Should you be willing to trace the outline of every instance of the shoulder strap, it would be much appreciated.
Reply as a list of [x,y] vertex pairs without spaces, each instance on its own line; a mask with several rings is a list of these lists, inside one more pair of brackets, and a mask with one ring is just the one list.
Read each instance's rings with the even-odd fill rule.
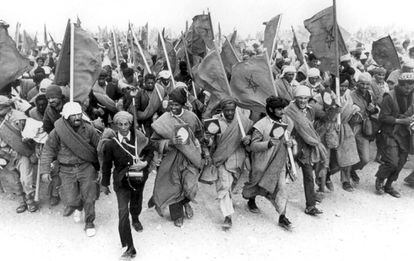
[[[117,140],[114,136],[113,139],[113,141],[114,139],[116,143],[128,154],[134,159],[132,160],[136,160],[136,159],[135,155],[131,154],[128,150],[126,150],[118,140],[118,138]],[[135,147],[134,148],[135,150]]]

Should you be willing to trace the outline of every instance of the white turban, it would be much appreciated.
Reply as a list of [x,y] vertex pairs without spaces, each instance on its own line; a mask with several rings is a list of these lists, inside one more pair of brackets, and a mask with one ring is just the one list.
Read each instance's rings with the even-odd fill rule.
[[311,95],[311,91],[309,87],[302,85],[300,85],[296,87],[294,91],[294,96],[297,97],[301,96],[310,97]]
[[82,113],[82,109],[80,104],[76,102],[67,102],[63,107],[61,114],[62,115],[64,119],[68,119],[71,115],[81,114]]
[[187,90],[188,88],[188,86],[183,82],[176,82],[175,87],[176,88],[183,88]]
[[413,59],[407,58],[403,61],[403,67],[408,67],[406,68],[414,69],[414,63]]
[[168,79],[172,76],[171,75],[170,71],[166,70],[162,70],[164,71],[160,71],[158,75],[159,78]]
[[351,61],[351,55],[350,54],[346,54],[340,57],[340,62]]
[[118,112],[114,115],[113,122],[116,123],[121,120],[123,119],[127,120],[130,124],[133,122],[133,115],[128,112],[124,111],[120,111]]
[[293,66],[285,66],[283,69],[282,74],[284,75],[286,73],[296,73],[296,68]]
[[366,72],[364,72],[358,75],[357,83],[358,82],[371,82],[372,80],[372,78],[370,74]]
[[52,80],[51,80],[47,78],[43,79],[40,83],[39,88],[39,92],[46,93],[47,88],[53,83]]
[[307,76],[310,78],[316,77],[320,77],[320,73],[319,69],[315,68],[310,68],[307,73]]

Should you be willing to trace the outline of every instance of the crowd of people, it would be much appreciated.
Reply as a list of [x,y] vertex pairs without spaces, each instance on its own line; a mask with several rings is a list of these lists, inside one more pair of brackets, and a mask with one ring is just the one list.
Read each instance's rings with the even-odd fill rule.
[[[408,154],[413,152],[414,92],[414,51],[405,40],[400,52],[401,68],[391,72],[375,63],[370,52],[361,46],[340,57],[340,94],[335,89],[335,77],[318,69],[320,61],[312,52],[304,47],[306,63],[301,65],[290,49],[276,48],[272,70],[278,96],[271,96],[266,99],[265,113],[256,114],[239,107],[234,99],[212,100],[211,93],[205,90],[196,91],[191,71],[186,61],[179,61],[179,69],[174,76],[170,70],[162,70],[156,75],[146,72],[139,66],[130,63],[127,55],[121,56],[119,68],[115,64],[104,65],[88,99],[81,104],[70,100],[65,87],[56,85],[53,81],[59,52],[47,47],[34,50],[30,56],[32,68],[2,90],[0,98],[0,115],[2,136],[0,153],[1,175],[18,177],[13,190],[19,197],[16,213],[37,212],[39,205],[35,199],[37,175],[48,187],[47,194],[50,206],[64,205],[63,216],[72,216],[79,223],[84,215],[86,236],[95,236],[95,203],[101,192],[108,194],[113,189],[116,193],[119,215],[119,231],[122,247],[127,248],[121,257],[127,259],[136,256],[130,225],[138,232],[144,230],[139,218],[142,208],[144,187],[149,175],[155,175],[155,181],[148,207],[154,208],[161,217],[169,216],[175,226],[181,227],[185,219],[195,216],[191,204],[196,199],[199,181],[216,186],[218,204],[223,217],[223,230],[232,228],[233,202],[233,189],[243,173],[248,173],[248,180],[243,187],[242,194],[251,213],[260,213],[255,200],[257,196],[265,197],[274,207],[279,216],[278,224],[285,230],[292,230],[292,224],[288,217],[289,200],[287,179],[296,180],[294,169],[301,169],[305,200],[304,213],[313,216],[324,214],[317,202],[323,201],[323,193],[335,191],[332,179],[338,171],[343,190],[351,192],[358,188],[359,174],[370,160],[370,143],[375,142],[377,149],[376,161],[380,164],[372,184],[378,194],[386,193],[397,198],[402,195],[392,186],[407,160]],[[261,46],[257,44],[242,50],[244,61],[261,54]],[[414,186],[414,173],[403,179],[409,186]],[[206,122],[215,123],[215,130],[207,127]],[[211,110],[207,109],[211,103],[220,104]]]

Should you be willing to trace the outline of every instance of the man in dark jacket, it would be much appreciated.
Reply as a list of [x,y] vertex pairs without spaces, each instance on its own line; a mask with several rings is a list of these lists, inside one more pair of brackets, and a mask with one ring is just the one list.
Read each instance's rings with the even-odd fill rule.
[[[141,232],[143,228],[139,220],[139,216],[142,209],[143,191],[149,172],[149,166],[148,162],[152,160],[154,149],[142,133],[138,131],[135,136],[135,131],[131,128],[133,117],[129,112],[121,111],[114,115],[114,121],[117,131],[113,138],[105,144],[102,171],[102,184],[105,188],[105,194],[109,193],[110,179],[113,165],[115,166],[113,173],[113,186],[116,193],[118,203],[119,225],[119,231],[122,247],[128,247],[121,258],[135,257],[136,251],[133,243],[129,221],[129,213],[131,214],[133,227],[137,232]],[[136,151],[135,143],[139,147],[144,147],[140,153],[145,166],[142,170],[142,177],[139,181],[130,179],[126,175],[130,166],[134,164],[134,159],[137,152]],[[140,142],[134,143],[138,135]]]

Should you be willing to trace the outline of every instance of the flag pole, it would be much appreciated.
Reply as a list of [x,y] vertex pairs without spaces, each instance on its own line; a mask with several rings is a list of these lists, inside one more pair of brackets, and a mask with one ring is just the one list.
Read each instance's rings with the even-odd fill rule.
[[70,27],[71,25],[70,32],[70,73],[70,102],[73,102],[74,96],[74,36],[74,23],[70,22]]
[[19,45],[20,35],[20,23],[18,22],[17,21],[15,33],[15,39],[16,47],[18,50]]
[[296,41],[298,45],[301,56],[302,54],[303,62],[307,73],[309,70],[309,68],[306,60],[302,49],[300,45],[299,46],[298,38],[296,36],[293,26],[291,26],[292,31],[294,39],[296,39]]
[[[150,72],[151,74],[151,70],[147,61],[144,54],[141,46],[133,30],[131,30],[132,35],[134,40],[137,44],[138,48],[139,51],[141,56],[142,56],[144,63],[145,66],[149,74]],[[132,29],[132,24],[131,27]]]
[[228,42],[230,47],[238,62],[241,62],[240,58],[239,58],[234,49],[234,48],[231,43],[225,35],[224,37],[226,42],[227,40]]
[[[232,93],[230,85],[227,78],[227,75],[225,71],[224,65],[221,58],[220,54],[218,51],[216,43],[214,52],[217,52],[217,56],[219,57],[220,65],[220,69],[225,77],[226,86],[229,92],[230,96],[233,96]],[[239,113],[236,108],[235,112],[235,116],[239,126],[242,136],[243,137],[247,136],[246,135]]]
[[182,34],[182,39],[184,48],[185,56],[189,72],[192,79],[191,84],[192,82],[193,93],[195,98],[197,98],[197,94],[195,88],[194,81],[194,77],[193,75],[191,66],[188,54],[187,48],[187,44],[185,38],[186,40],[187,31],[186,34]]
[[264,47],[265,51],[264,49],[265,53],[265,56],[266,62],[268,66],[269,72],[273,87],[275,94],[276,98],[278,95],[277,90],[274,78],[272,72],[271,66],[270,64],[270,60],[268,59],[268,55],[266,47],[265,49]]
[[[337,104],[340,105],[340,89],[339,70],[338,62],[339,60],[338,35],[338,29],[336,11],[336,0],[333,0],[333,18],[334,22],[333,27],[334,25],[335,51],[335,83],[337,100]],[[338,114],[337,121],[338,125],[342,124],[341,123],[341,116],[342,115]]]
[[165,44],[163,36],[159,30],[159,35],[162,45],[165,57],[167,64],[168,70],[170,71],[171,75],[171,82],[172,80],[173,89],[175,89],[175,82],[174,77],[171,66]]

